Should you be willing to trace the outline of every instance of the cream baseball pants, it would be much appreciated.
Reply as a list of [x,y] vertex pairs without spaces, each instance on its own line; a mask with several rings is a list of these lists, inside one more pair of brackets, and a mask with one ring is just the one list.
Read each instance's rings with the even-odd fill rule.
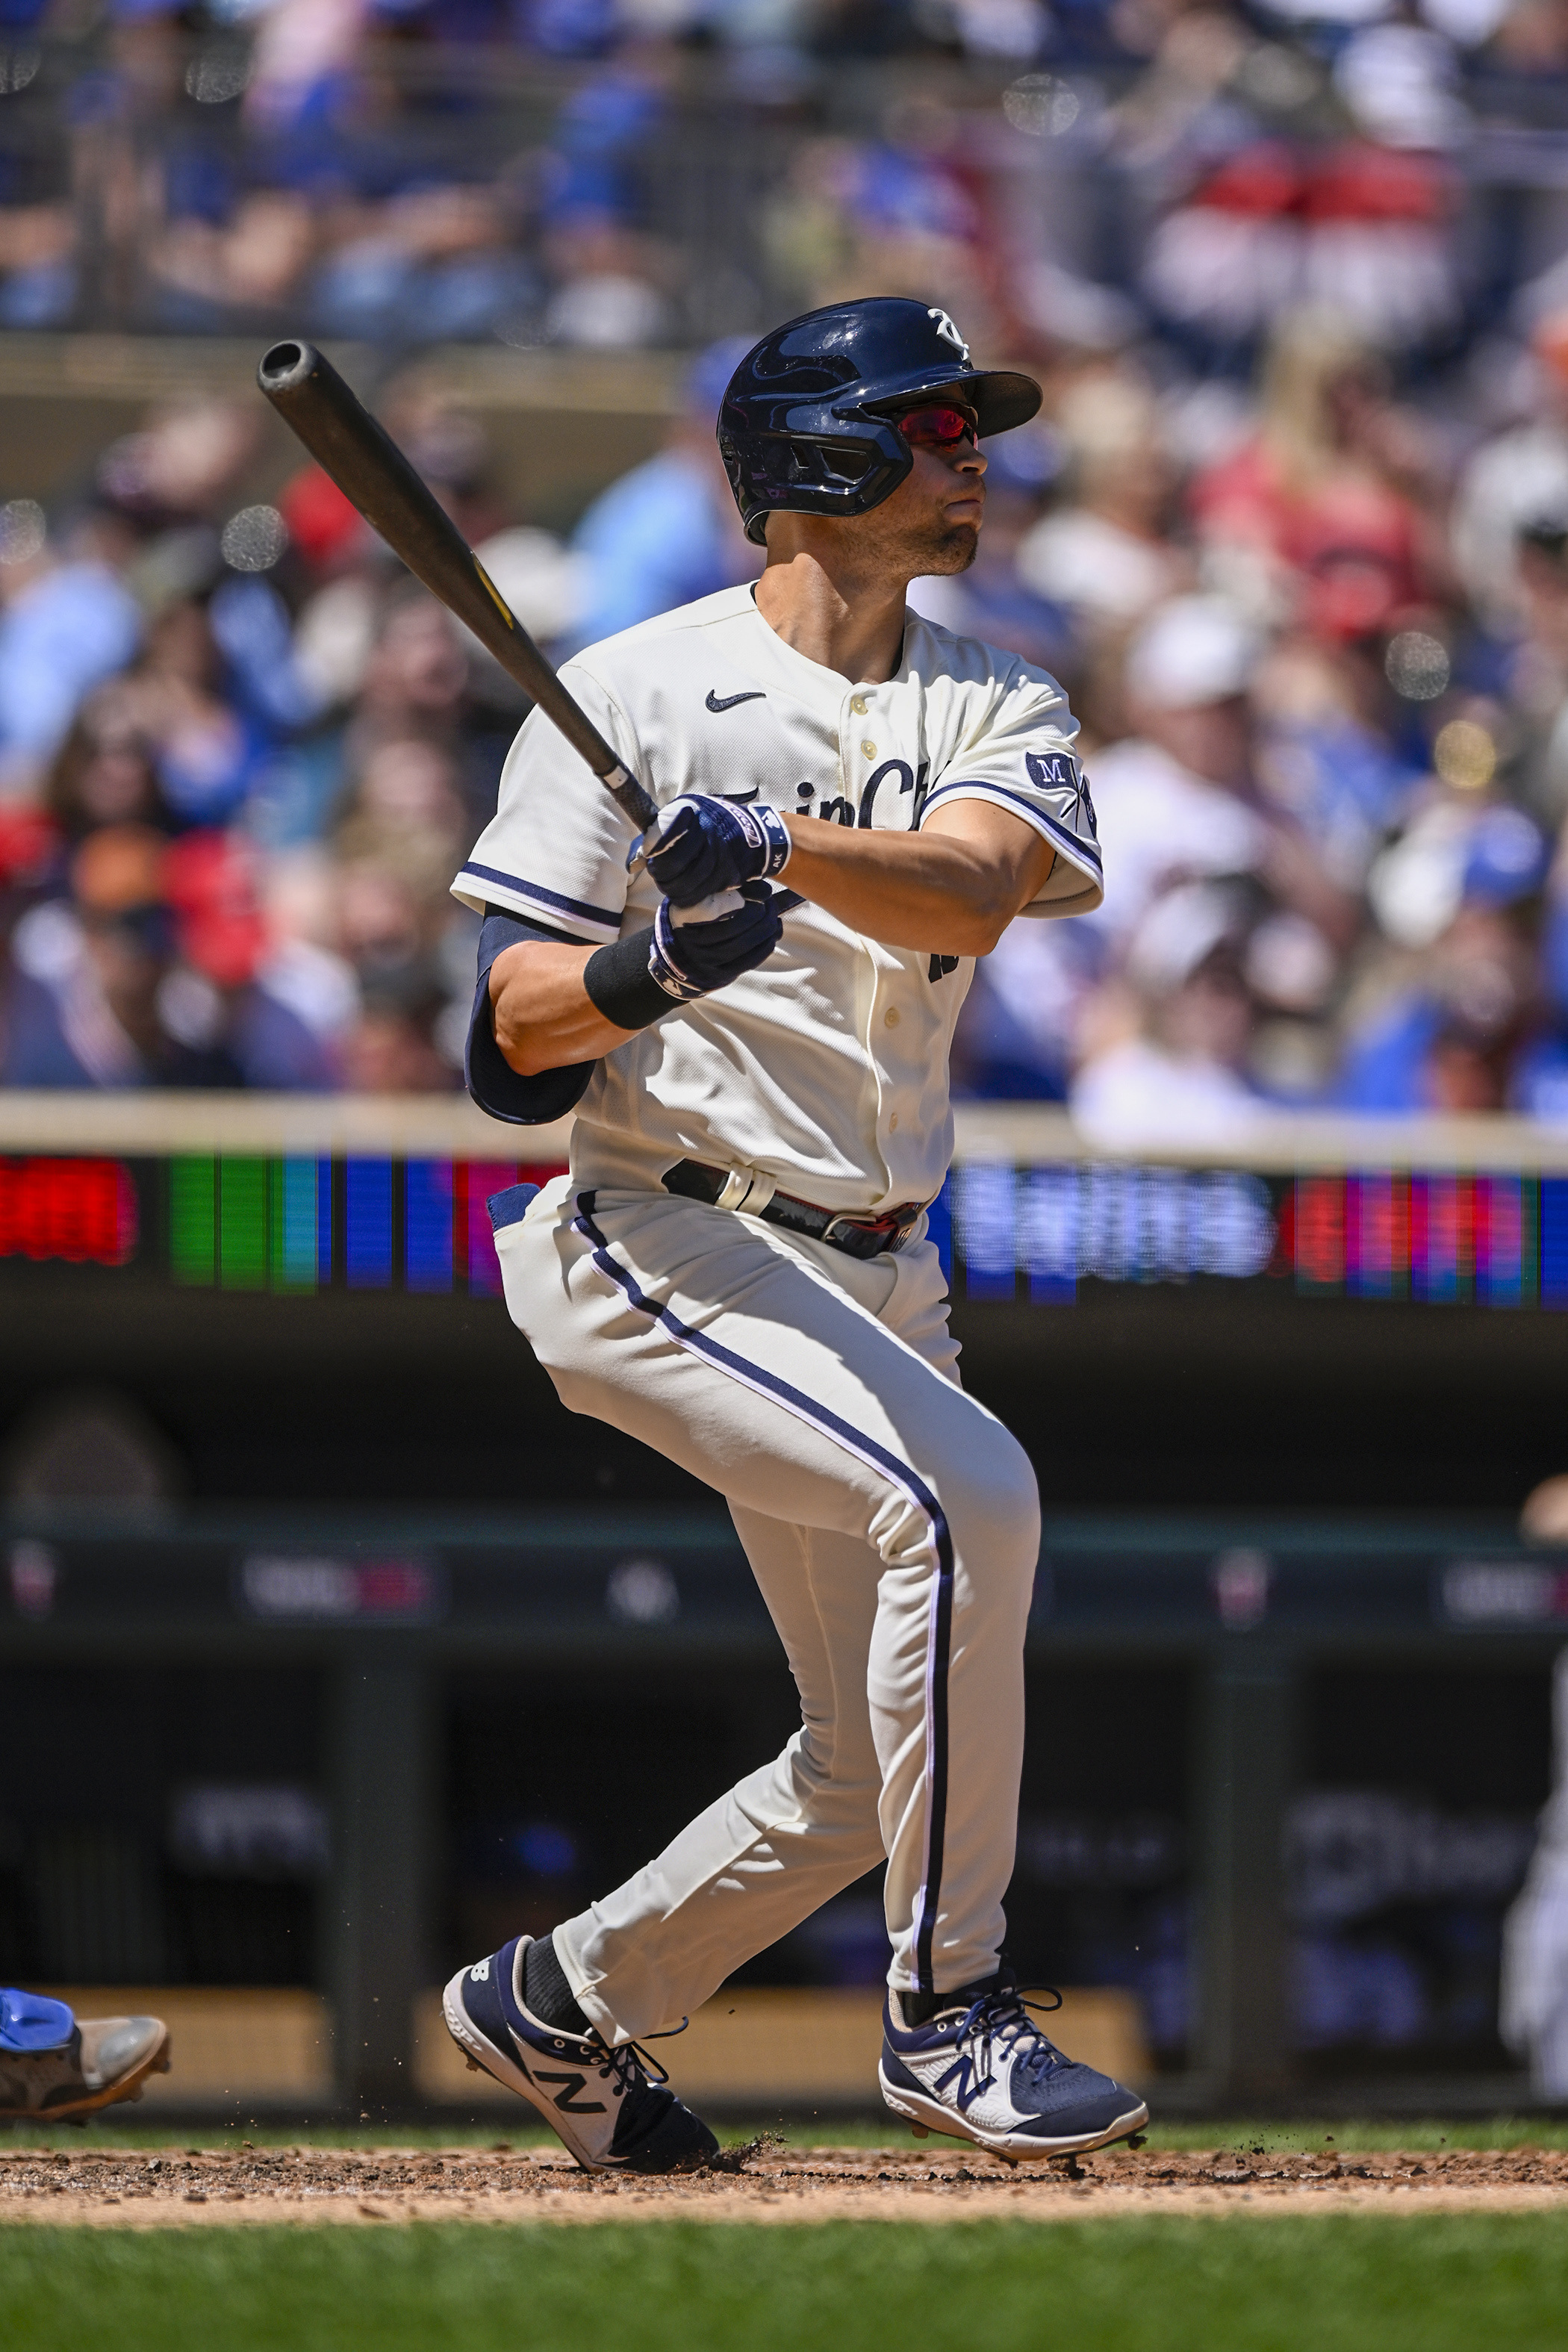
[[679,2026],[740,1966],[884,1859],[892,1986],[949,1991],[994,1972],[1004,1930],[1003,1896],[1013,1868],[1024,1726],[1023,1644],[1040,1538],[1037,1485],[1026,1454],[1002,1424],[959,1387],[939,1254],[928,1240],[866,1262],[733,1212],[678,1197],[578,1189],[560,1178],[496,1236],[508,1307],[567,1405],[642,1440],[724,1495],[800,1693],[802,1725],[780,1755],[719,1797],[642,1870],[554,1932],[563,1968],[584,2011],[607,2039],[622,2041]]

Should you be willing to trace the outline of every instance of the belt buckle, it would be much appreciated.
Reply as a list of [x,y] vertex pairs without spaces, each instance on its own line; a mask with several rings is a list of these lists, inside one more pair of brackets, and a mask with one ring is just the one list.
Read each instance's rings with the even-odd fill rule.
[[900,1217],[896,1228],[896,1236],[890,1244],[892,1251],[896,1253],[903,1248],[910,1239],[924,1211],[924,1203],[913,1202],[905,1205],[904,1213]]
[[[876,1225],[844,1213],[831,1217],[825,1225],[819,1237],[824,1243],[845,1249],[851,1255],[868,1255],[876,1254],[876,1249],[866,1250],[858,1249],[854,1245],[877,1234]],[[877,1241],[877,1250],[882,1246],[879,1237]]]
[[824,1229],[821,1237],[825,1242],[846,1249],[857,1256],[868,1257],[886,1251],[896,1254],[907,1242],[921,1212],[921,1204],[910,1204],[903,1214],[889,1213],[879,1219],[857,1218],[847,1214],[835,1215]]

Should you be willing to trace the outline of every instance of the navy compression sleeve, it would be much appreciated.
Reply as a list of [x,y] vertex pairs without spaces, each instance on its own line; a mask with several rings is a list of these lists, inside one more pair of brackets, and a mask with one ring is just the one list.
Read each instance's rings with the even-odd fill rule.
[[500,953],[517,941],[536,940],[581,946],[568,935],[493,906],[488,906],[480,932],[478,982],[465,1054],[465,1081],[472,1100],[490,1117],[513,1124],[541,1125],[564,1116],[582,1098],[596,1064],[590,1061],[525,1076],[512,1070],[503,1058],[494,1037],[488,974]]

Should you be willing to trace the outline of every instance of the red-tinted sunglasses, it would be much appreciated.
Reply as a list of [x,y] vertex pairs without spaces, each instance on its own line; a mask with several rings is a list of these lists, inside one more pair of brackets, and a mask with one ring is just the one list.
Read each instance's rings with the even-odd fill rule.
[[976,422],[963,411],[952,405],[943,404],[918,408],[896,419],[900,432],[916,447],[949,450],[966,439],[972,447],[976,444]]

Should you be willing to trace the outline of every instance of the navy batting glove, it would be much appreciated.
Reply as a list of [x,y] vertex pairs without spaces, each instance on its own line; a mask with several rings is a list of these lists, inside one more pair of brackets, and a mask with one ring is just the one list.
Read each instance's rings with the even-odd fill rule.
[[652,978],[671,998],[685,1003],[721,988],[767,961],[782,936],[782,922],[767,884],[758,880],[742,885],[736,908],[712,919],[682,921],[668,898],[661,901],[656,917],[647,968]]
[[791,836],[778,812],[766,803],[743,804],[705,793],[679,796],[659,811],[657,822],[644,837],[648,870],[661,891],[678,907],[687,907],[750,881],[772,878],[784,869],[792,848]]

